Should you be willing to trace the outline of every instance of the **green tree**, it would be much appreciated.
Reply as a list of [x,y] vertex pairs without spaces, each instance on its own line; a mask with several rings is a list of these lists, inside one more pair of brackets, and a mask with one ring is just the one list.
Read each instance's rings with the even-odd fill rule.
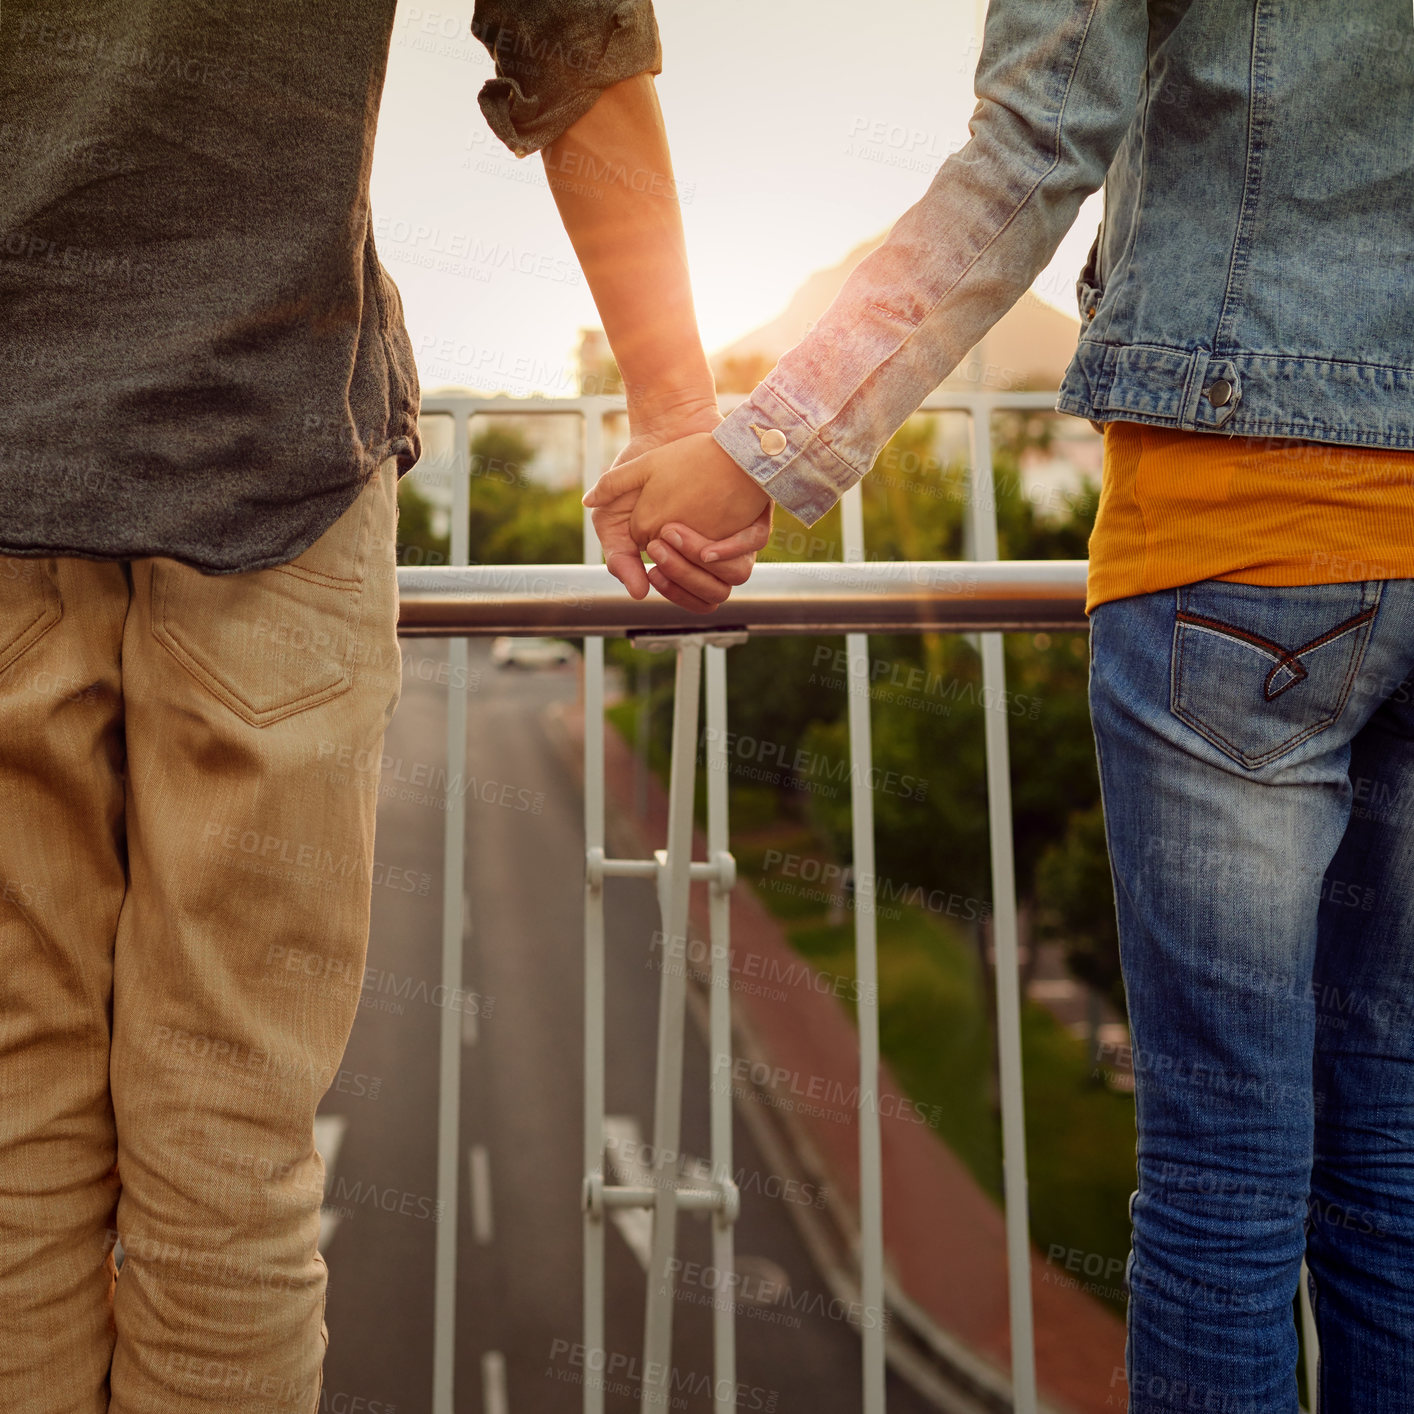
[[561,491],[552,491],[536,485],[517,492],[521,503],[513,516],[488,535],[482,547],[481,563],[494,564],[540,564],[579,563],[582,559],[582,526],[583,510],[578,489],[572,487]]
[[714,379],[718,393],[750,393],[771,371],[774,365],[769,357],[760,353],[729,356],[719,361],[714,368]]
[[432,527],[432,504],[422,493],[410,473],[399,479],[398,494],[397,557],[400,564],[422,565],[447,563],[449,556],[448,536],[434,534]]
[[522,432],[515,427],[492,421],[472,438],[469,448],[469,467],[472,480],[513,487],[529,485],[528,468],[535,458],[536,450]]
[[516,428],[493,423],[479,432],[470,445],[469,528],[469,558],[473,564],[525,564],[578,562],[582,557],[581,507],[577,490],[554,490],[533,481],[528,470],[536,455],[535,446]]
[[1064,945],[1068,965],[1073,974],[1107,997],[1123,1015],[1126,1009],[1119,959],[1115,903],[1101,807],[1097,804],[1071,814],[1064,836],[1044,852],[1037,869],[1038,928],[1042,935],[1059,939]]
[[[518,429],[494,423],[483,428],[470,442],[468,498],[469,563],[474,564],[527,564],[579,562],[582,554],[582,510],[577,489],[554,490],[531,479],[528,469],[537,454],[533,445]],[[433,507],[409,475],[399,483],[399,562],[408,565],[448,563],[450,556],[449,537],[432,532]]]

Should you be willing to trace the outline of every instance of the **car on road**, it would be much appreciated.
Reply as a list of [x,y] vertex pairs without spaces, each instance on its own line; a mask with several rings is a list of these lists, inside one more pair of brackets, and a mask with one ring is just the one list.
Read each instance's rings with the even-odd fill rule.
[[492,662],[498,667],[513,667],[536,668],[554,667],[574,663],[579,655],[574,646],[563,640],[545,637],[500,636],[494,639],[491,651]]

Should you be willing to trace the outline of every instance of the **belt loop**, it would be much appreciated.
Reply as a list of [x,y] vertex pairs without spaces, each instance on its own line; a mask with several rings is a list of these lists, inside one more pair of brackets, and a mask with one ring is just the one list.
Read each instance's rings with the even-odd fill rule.
[[1212,357],[1209,350],[1200,347],[1192,353],[1180,411],[1179,429],[1189,431],[1198,430],[1197,411],[1206,381],[1207,369]]

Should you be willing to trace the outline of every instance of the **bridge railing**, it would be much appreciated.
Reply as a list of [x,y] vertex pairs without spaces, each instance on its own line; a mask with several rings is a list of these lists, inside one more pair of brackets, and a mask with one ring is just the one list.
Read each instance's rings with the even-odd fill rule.
[[[526,634],[584,638],[585,766],[584,1346],[587,1369],[604,1353],[604,1221],[610,1208],[640,1207],[654,1214],[644,1337],[642,1408],[665,1408],[671,1362],[673,1256],[679,1210],[714,1213],[713,1263],[725,1281],[733,1270],[732,1227],[739,1201],[731,1176],[731,1090],[717,1085],[710,1096],[710,1179],[684,1184],[671,1169],[681,1117],[686,968],[661,970],[653,1145],[655,1165],[647,1183],[614,1185],[605,1178],[605,985],[604,880],[617,875],[656,880],[666,939],[686,938],[690,881],[704,879],[711,885],[709,1031],[713,1075],[730,1063],[728,894],[735,881],[727,818],[725,750],[727,652],[744,635],[845,633],[854,876],[875,876],[868,633],[965,632],[978,634],[985,700],[1004,701],[1003,631],[1085,630],[1085,561],[999,561],[990,435],[994,411],[1053,411],[1054,393],[938,394],[920,410],[968,415],[972,474],[966,537],[975,558],[961,561],[866,561],[859,487],[843,498],[842,563],[762,564],[712,615],[693,615],[656,596],[634,602],[607,573],[586,512],[582,565],[468,566],[469,421],[480,414],[577,414],[582,420],[582,462],[587,485],[606,464],[605,418],[624,413],[621,398],[517,399],[445,395],[425,398],[422,413],[452,418],[450,565],[398,570],[401,634],[450,637],[451,671],[467,671],[467,635]],[[984,713],[1009,1306],[1012,1377],[996,1395],[1019,1414],[1038,1414],[1031,1286],[1021,1038],[1021,999],[1007,717]],[[677,656],[667,847],[646,860],[615,860],[605,854],[604,637],[632,634],[640,646],[675,647]],[[859,1295],[863,1310],[885,1310],[878,1077],[879,1049],[876,918],[870,900],[860,897],[854,908],[859,1048]],[[442,1021],[437,1194],[445,1212],[457,1211],[461,1042],[457,1016],[448,1011]],[[438,1229],[435,1279],[433,1414],[451,1414],[455,1331],[456,1224]],[[464,812],[449,810],[445,850],[442,982],[449,990],[462,987]],[[734,1409],[735,1347],[731,1304],[714,1308],[715,1414]],[[709,858],[691,860],[699,700],[705,671]],[[884,1414],[885,1322],[861,1323],[864,1414]],[[455,779],[465,771],[466,695],[452,694],[448,710],[448,774]],[[602,1414],[603,1388],[585,1380],[584,1414]],[[1315,1327],[1305,1309],[1308,1383],[1314,1389]]]

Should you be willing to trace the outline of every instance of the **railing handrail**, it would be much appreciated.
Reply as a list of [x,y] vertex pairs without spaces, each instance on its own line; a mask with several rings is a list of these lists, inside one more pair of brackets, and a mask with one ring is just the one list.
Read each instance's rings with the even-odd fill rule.
[[573,565],[400,567],[397,572],[400,601],[399,633],[408,636],[531,634],[548,636],[619,635],[632,632],[722,632],[734,629],[768,635],[858,632],[883,633],[989,631],[1083,630],[1087,561],[877,561],[842,563],[774,563],[758,565],[749,581],[712,614],[692,614],[655,594],[635,602],[604,567]]

